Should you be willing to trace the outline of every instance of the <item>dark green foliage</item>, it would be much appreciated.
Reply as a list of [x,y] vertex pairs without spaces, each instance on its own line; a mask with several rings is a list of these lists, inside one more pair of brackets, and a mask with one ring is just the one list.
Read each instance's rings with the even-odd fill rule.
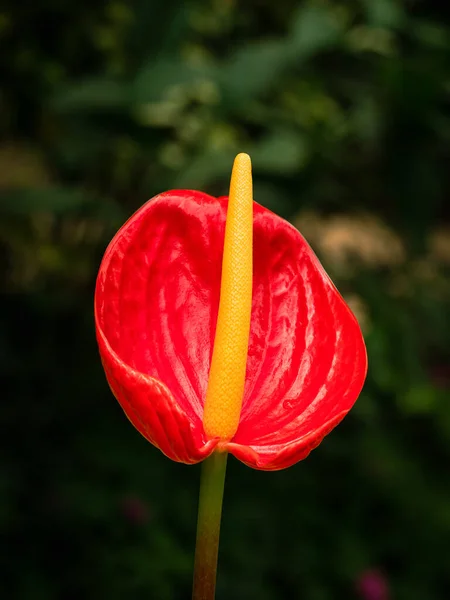
[[144,441],[128,424],[105,382],[94,339],[92,301],[96,273],[104,248],[121,223],[149,197],[168,188],[189,187],[224,195],[232,161],[239,150],[252,153],[256,200],[295,222],[314,247],[364,325],[370,364],[367,386],[352,413],[307,460],[281,473],[258,473],[230,459],[225,501],[217,599],[254,600],[329,600],[357,598],[356,583],[364,571],[378,568],[388,580],[393,600],[446,600],[450,586],[450,318],[449,141],[450,13],[445,3],[410,0],[215,1],[186,3],[152,0],[59,3],[44,0],[29,7],[18,1],[0,11],[0,135],[0,355],[2,388],[0,476],[0,529],[3,537],[1,596],[9,600],[144,599],[173,600],[190,597],[199,468],[173,464]]

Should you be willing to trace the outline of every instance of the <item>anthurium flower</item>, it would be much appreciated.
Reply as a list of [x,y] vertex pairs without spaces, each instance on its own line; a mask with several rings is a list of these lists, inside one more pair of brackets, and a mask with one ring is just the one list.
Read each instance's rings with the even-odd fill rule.
[[346,415],[358,397],[366,375],[367,359],[360,327],[304,238],[292,225],[252,200],[250,157],[240,154],[235,161],[229,197],[213,197],[199,191],[177,190],[162,193],[143,205],[121,228],[108,247],[100,267],[95,294],[96,333],[108,384],[131,422],[145,438],[173,460],[185,463],[198,463],[216,451],[229,452],[254,469],[273,470],[285,468],[306,457]]

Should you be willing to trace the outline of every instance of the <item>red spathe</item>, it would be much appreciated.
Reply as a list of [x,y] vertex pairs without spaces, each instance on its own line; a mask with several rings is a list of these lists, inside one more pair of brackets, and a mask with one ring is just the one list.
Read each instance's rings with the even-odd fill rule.
[[[106,376],[114,394],[130,420],[139,432],[171,459],[186,463],[196,463],[211,454],[219,443],[218,439],[206,439],[202,419],[218,310],[227,198],[215,198],[197,191],[177,190],[159,195],[140,208],[117,233],[105,253],[98,276],[95,297],[96,332]],[[252,315],[245,390],[239,428],[230,442],[220,442],[220,446],[253,468],[272,470],[285,468],[306,457],[342,419],[356,401],[364,382],[367,366],[365,345],[356,320],[304,239],[294,227],[270,211],[254,202],[254,263]]]

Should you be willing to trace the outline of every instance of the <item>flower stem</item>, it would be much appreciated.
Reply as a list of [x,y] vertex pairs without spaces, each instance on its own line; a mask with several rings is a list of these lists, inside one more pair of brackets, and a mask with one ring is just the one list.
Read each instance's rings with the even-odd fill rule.
[[227,452],[215,452],[203,462],[201,475],[196,545],[192,600],[214,600],[215,595],[217,564],[223,496],[227,458]]

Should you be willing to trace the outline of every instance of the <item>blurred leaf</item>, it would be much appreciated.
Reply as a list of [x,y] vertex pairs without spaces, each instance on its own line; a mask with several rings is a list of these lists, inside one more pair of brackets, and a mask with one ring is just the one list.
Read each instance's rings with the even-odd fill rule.
[[56,111],[69,113],[74,112],[79,113],[93,111],[114,111],[125,108],[127,106],[129,95],[127,84],[112,79],[102,78],[95,78],[82,81],[65,86],[55,93],[52,99],[52,104]]
[[140,70],[135,79],[132,86],[132,100],[134,104],[157,102],[163,99],[164,95],[169,91],[174,89],[181,95],[185,94],[189,92],[189,87],[199,82],[211,79],[214,75],[214,71],[209,67],[194,67],[178,59],[162,59],[158,61],[150,61]]
[[422,44],[442,50],[448,50],[450,47],[450,28],[447,24],[424,20],[424,19],[415,21],[411,30],[413,36],[417,38]]
[[219,77],[224,90],[224,96],[229,102],[238,103],[254,98],[274,87],[287,68],[308,58],[314,54],[330,47],[337,41],[341,26],[330,12],[322,8],[308,5],[299,9],[294,18],[289,37],[285,40],[271,40],[249,45],[237,51],[221,70]]
[[404,413],[408,415],[421,415],[430,413],[435,410],[439,397],[439,393],[435,388],[428,384],[424,384],[411,387],[406,392],[399,395],[398,400],[399,406]]
[[288,64],[289,53],[287,43],[280,41],[267,41],[247,46],[237,51],[227,63],[221,68],[219,77],[225,98],[231,104],[241,103],[258,96],[274,86]]
[[23,215],[39,212],[51,212],[57,215],[61,215],[82,209],[87,210],[93,214],[103,214],[107,211],[109,215],[112,219],[122,216],[122,212],[116,204],[112,202],[97,199],[83,190],[78,190],[74,188],[54,187],[39,189],[18,189],[0,193],[0,213]]
[[189,188],[202,189],[208,186],[212,182],[222,177],[226,177],[230,170],[230,166],[236,153],[234,150],[210,151],[202,153],[196,157],[190,162],[189,166],[180,172],[175,179],[174,187],[179,188]]
[[300,134],[293,131],[283,130],[279,130],[268,135],[257,144],[251,151],[252,161],[254,168],[262,173],[287,174],[297,171],[303,166],[307,156],[307,151],[305,139]]
[[322,51],[331,47],[338,41],[339,35],[342,31],[342,26],[333,12],[325,7],[319,6],[312,4],[307,4],[300,7],[294,17],[290,32],[290,51],[292,58],[303,59],[307,58],[318,52]]
[[397,28],[403,23],[404,17],[404,13],[401,5],[398,0],[363,0],[366,7],[368,23],[374,27]]

